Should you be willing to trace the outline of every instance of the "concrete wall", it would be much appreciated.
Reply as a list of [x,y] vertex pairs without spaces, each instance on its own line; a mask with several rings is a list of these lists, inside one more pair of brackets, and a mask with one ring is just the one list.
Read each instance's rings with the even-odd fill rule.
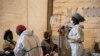
[[27,28],[34,29],[34,31],[41,41],[43,38],[42,39],[42,34],[45,30],[46,32],[46,27],[47,23],[46,25],[47,20],[46,22],[47,16],[47,0],[0,0],[0,50],[2,50],[3,39],[4,31],[7,29],[11,29],[13,31],[14,35],[14,40],[17,40],[18,37],[15,31],[16,31],[16,26],[20,24],[22,24],[26,26]]
[[[53,28],[53,35],[57,35],[58,34],[57,31],[60,26],[61,25],[65,23],[63,22],[67,22],[68,24],[68,22],[71,18],[71,12],[74,10],[78,11],[79,13],[85,17],[86,21],[84,23],[80,23],[84,25],[84,29],[85,37],[84,35],[85,38],[84,43],[84,47],[90,51],[93,50],[94,43],[96,42],[100,42],[100,33],[99,35],[100,31],[100,0],[54,0],[53,11],[53,15],[57,17],[57,22]],[[96,40],[97,39],[99,40]]]
[[29,23],[28,21],[29,25],[29,28],[34,29],[34,32],[37,34],[35,35],[39,35],[38,36],[40,40],[40,42],[43,38],[43,34],[45,30],[46,32],[47,26],[47,0],[28,0],[28,19]]
[[27,20],[27,13],[26,4],[26,0],[0,0],[0,50],[2,50],[3,37],[4,33],[5,30],[10,29],[13,31],[14,35],[14,39],[18,39],[16,38],[18,37],[15,32],[16,31],[16,27],[18,24],[22,24],[26,26],[27,26],[27,22],[26,24]]

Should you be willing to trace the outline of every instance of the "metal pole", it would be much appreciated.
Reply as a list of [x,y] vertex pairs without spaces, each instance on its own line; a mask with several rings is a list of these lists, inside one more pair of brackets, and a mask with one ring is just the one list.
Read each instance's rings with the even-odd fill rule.
[[59,33],[59,46],[58,53],[59,55],[57,56],[61,56],[61,37]]
[[[61,35],[59,33],[59,46],[58,53],[59,51],[59,56],[61,56],[61,52],[62,54],[61,50],[62,46],[61,48]],[[60,15],[60,28],[61,26],[61,13]]]

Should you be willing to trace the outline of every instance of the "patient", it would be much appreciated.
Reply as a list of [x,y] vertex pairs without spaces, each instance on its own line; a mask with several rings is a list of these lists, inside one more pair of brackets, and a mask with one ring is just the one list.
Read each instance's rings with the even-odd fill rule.
[[[11,30],[9,29],[10,30],[6,30],[4,34],[4,38],[3,49],[5,52],[5,53],[10,54],[12,54],[13,56],[13,50],[15,47],[16,43],[17,42],[13,41],[13,34]],[[11,56],[12,55],[10,55],[10,56]]]

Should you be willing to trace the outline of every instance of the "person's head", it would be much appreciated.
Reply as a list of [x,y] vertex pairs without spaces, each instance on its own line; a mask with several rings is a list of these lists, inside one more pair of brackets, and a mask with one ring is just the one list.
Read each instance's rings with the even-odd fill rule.
[[16,33],[19,35],[21,35],[22,32],[26,30],[26,27],[23,25],[18,25],[16,29]]
[[11,30],[9,29],[10,30],[6,30],[4,34],[4,40],[9,40],[7,41],[13,40],[13,34]]
[[74,25],[81,23],[79,22],[84,22],[85,21],[84,17],[79,14],[80,13],[74,12],[72,14],[72,19],[71,19]]
[[75,24],[73,25],[79,24],[79,19],[78,21],[75,17],[71,17],[73,18],[71,19],[73,24]]
[[50,34],[47,30],[45,33],[44,31],[44,38],[47,40],[51,39],[50,38]]

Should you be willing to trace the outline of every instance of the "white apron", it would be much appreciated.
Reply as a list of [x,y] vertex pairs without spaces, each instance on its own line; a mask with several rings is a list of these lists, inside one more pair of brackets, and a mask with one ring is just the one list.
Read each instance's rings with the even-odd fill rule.
[[82,56],[83,54],[83,48],[82,44],[84,35],[82,29],[80,25],[74,25],[68,35],[68,37],[69,41],[68,39],[69,43],[70,43],[72,56]]

